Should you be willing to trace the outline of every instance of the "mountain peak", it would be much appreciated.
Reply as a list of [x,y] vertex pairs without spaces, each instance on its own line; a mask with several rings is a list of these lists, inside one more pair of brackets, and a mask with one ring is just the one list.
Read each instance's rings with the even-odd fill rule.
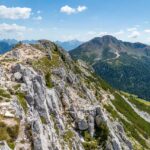
[[104,39],[115,39],[117,38],[111,35],[105,35],[101,37]]
[[97,37],[92,40],[96,41],[99,41],[104,43],[107,42],[107,43],[111,42],[115,42],[119,41],[117,38],[111,35],[104,35],[106,36],[98,37]]

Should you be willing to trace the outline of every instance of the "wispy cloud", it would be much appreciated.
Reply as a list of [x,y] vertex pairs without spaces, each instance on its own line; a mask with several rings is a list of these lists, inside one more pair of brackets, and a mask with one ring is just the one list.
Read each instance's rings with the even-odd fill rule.
[[88,31],[87,34],[90,35],[96,35],[98,33],[94,31]]
[[146,33],[150,33],[150,29],[145,29],[144,32]]
[[82,12],[86,10],[88,8],[85,6],[78,6],[76,10],[76,12]]
[[123,35],[125,32],[122,30],[119,31],[113,34],[117,36],[118,35]]
[[132,31],[136,31],[137,29],[137,27],[132,27],[134,28],[128,28],[127,31],[132,32]]
[[27,26],[22,26],[15,24],[11,24],[4,23],[0,24],[0,33],[1,37],[6,38],[14,38],[18,39],[16,38],[20,39],[18,38],[23,38],[24,33],[30,32],[33,30],[30,28],[25,27]]
[[132,31],[130,35],[127,37],[132,38],[138,38],[140,36],[140,32],[135,30],[136,31]]
[[25,31],[26,29],[26,27],[24,26],[20,26],[16,24],[9,24],[4,23],[0,24],[0,32],[12,32],[16,31],[14,32],[19,31]]
[[66,5],[60,8],[60,12],[68,14],[68,15],[82,12],[86,10],[88,8],[85,6],[79,6],[76,8],[74,8],[68,5]]
[[43,19],[42,16],[36,16],[38,17],[34,17],[33,19],[39,21]]
[[3,5],[0,5],[0,18],[3,19],[14,19],[12,20],[19,19],[28,19],[30,17],[32,9],[31,8],[23,7],[24,8],[18,7],[7,7]]
[[101,32],[100,31],[99,36],[103,36],[108,34],[108,32]]

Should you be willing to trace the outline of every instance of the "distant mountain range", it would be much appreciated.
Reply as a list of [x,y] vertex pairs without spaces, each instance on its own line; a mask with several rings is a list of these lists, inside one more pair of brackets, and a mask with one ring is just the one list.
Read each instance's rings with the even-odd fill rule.
[[[0,54],[3,54],[11,50],[19,41],[14,39],[2,39],[4,40],[0,40]],[[63,42],[59,41],[54,42],[59,45],[67,51],[71,50],[77,47],[83,43],[83,42],[76,40],[70,40],[72,41],[67,41]],[[36,44],[37,42],[37,40],[24,40],[20,42],[23,42],[21,43],[32,44]]]
[[0,41],[0,54],[3,54],[8,51],[11,50],[14,45],[12,44],[10,44],[4,41]]
[[63,42],[59,41],[54,42],[59,45],[67,51],[69,51],[77,47],[83,43],[83,42],[76,40],[70,40],[72,41],[67,41]]
[[[18,41],[14,39],[2,39],[4,40],[0,40],[0,54],[3,54],[11,50],[19,41]],[[28,44],[34,44],[38,42],[35,40],[24,40],[20,42]]]
[[124,42],[115,38],[115,37],[107,35],[108,36],[101,37],[97,37],[83,44],[71,51],[70,52],[71,56],[75,59],[81,59],[92,65],[98,75],[100,76],[115,88],[129,92],[147,100],[150,100],[150,94],[149,90],[150,84],[150,46],[140,43],[136,43]]

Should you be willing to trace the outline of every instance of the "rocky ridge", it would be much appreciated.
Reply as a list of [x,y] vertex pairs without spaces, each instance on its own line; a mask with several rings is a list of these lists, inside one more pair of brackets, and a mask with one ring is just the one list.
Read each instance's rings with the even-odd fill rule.
[[[19,44],[11,51],[0,57],[0,119],[0,149],[5,150],[13,149],[18,150],[22,149],[27,150],[33,149],[38,150],[100,150],[104,149],[109,150],[130,150],[138,148],[138,149],[142,148],[149,149],[149,144],[147,138],[140,136],[144,141],[144,144],[140,143],[136,138],[129,135],[121,119],[124,118],[132,124],[132,122],[122,114],[122,116],[116,112],[115,102],[118,95],[125,101],[119,91],[114,90],[110,87],[102,80],[96,77],[93,71],[84,63],[80,61],[75,63],[64,50],[48,40],[42,40],[37,44],[32,45],[24,44]],[[118,118],[114,117],[113,113],[110,111],[109,107],[118,114]]]

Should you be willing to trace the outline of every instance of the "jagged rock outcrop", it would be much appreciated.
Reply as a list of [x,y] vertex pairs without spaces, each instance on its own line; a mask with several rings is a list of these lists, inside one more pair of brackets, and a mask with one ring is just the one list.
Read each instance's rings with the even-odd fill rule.
[[[5,115],[1,113],[4,119],[0,120],[6,124],[7,128],[10,126],[9,121],[11,118],[10,123],[13,119],[14,126],[17,126],[16,130],[18,134],[14,137],[9,133],[6,134],[12,139],[7,138],[4,146],[9,149],[7,145],[17,150],[22,149],[49,150],[98,150],[106,149],[109,150],[132,150],[133,147],[121,123],[110,116],[104,106],[107,102],[107,105],[111,104],[111,100],[113,93],[102,88],[102,82],[94,76],[92,71],[84,64],[77,64],[71,60],[70,56],[63,50],[51,42],[45,40],[36,45],[20,45],[17,49],[19,57],[11,62],[4,62],[1,67],[3,71],[2,77],[0,78],[1,82],[1,87],[7,91],[3,97],[0,107],[4,107],[4,103],[11,107],[7,107],[9,113],[13,114],[8,120]],[[2,57],[3,60],[12,56],[12,51]],[[22,53],[29,54],[21,59]],[[27,59],[30,59],[30,63],[28,63]],[[47,53],[48,49],[51,53]],[[8,103],[8,98],[11,103]]]
[[5,141],[1,141],[0,144],[0,149],[3,150],[10,150],[10,149],[6,142]]

